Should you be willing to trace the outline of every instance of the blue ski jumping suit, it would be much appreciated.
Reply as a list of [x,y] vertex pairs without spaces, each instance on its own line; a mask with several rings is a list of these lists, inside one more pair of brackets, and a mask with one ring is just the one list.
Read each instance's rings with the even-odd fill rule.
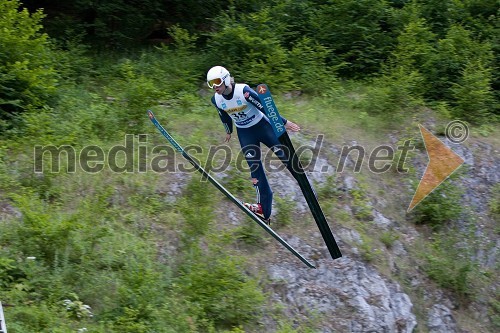
[[[228,134],[233,133],[233,122],[236,127],[239,140],[243,154],[251,170],[251,177],[257,179],[257,183],[254,186],[257,193],[257,202],[261,204],[263,210],[264,218],[267,219],[271,216],[272,207],[273,193],[268,182],[261,159],[261,153],[260,144],[262,143],[271,149],[290,170],[290,167],[286,155],[271,126],[268,119],[264,113],[263,106],[257,93],[246,84],[233,84],[232,91],[229,95],[223,95],[215,94],[212,98],[212,102],[217,109],[221,120]],[[283,123],[286,124],[287,120],[282,117]]]

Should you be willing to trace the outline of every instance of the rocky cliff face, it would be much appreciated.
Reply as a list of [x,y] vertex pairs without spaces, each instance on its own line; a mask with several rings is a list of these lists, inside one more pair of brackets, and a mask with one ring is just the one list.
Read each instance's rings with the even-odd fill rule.
[[[317,314],[326,319],[321,327],[321,332],[391,332],[412,333],[417,323],[415,316],[412,311],[413,305],[408,295],[404,293],[398,283],[389,280],[380,275],[374,268],[348,256],[335,261],[324,259],[318,260],[316,271],[305,268],[293,268],[289,265],[281,264],[271,265],[268,270],[273,288],[273,299],[277,302],[286,302],[289,308],[294,308],[298,310],[315,310]],[[290,316],[295,316],[294,311],[290,311]]]
[[[367,192],[364,204],[369,211],[367,227],[396,235],[390,247],[372,248],[384,259],[382,264],[368,260],[359,253],[371,234],[361,235],[353,228],[341,221],[342,217],[330,224],[345,256],[335,261],[330,259],[326,247],[320,243],[310,246],[304,237],[322,238],[313,225],[298,238],[291,233],[282,235],[295,247],[308,258],[316,258],[317,270],[311,270],[292,260],[280,259],[268,258],[267,274],[270,281],[270,291],[275,302],[282,305],[290,317],[299,317],[314,313],[318,316],[320,332],[357,332],[362,333],[381,332],[439,332],[444,333],[467,332],[489,332],[492,328],[492,312],[487,301],[488,293],[497,293],[499,285],[498,278],[467,302],[451,292],[439,288],[419,269],[417,260],[412,260],[409,250],[426,237],[411,221],[406,221],[405,212],[413,190],[403,183],[381,196],[372,196]],[[475,250],[472,259],[478,265],[477,269],[495,270],[500,244],[494,221],[489,212],[489,204],[494,186],[500,182],[500,159],[498,148],[488,143],[472,140],[468,145],[456,145],[451,148],[465,160],[466,170],[458,181],[465,190],[465,194],[457,205],[465,205],[478,222],[474,239],[463,239]],[[274,191],[281,197],[288,197],[294,204],[295,215],[307,214],[307,206],[292,178],[270,173],[269,178]],[[334,173],[335,163],[328,157],[320,154],[315,162],[315,169],[310,171],[310,177],[318,187],[327,182],[326,178]],[[349,191],[358,188],[357,174],[347,172],[336,176],[336,192],[345,197]],[[419,151],[413,159],[417,175],[421,176],[427,162],[425,151]],[[354,206],[353,200],[345,200],[343,208],[345,216],[352,216],[360,208]],[[383,216],[391,201],[400,201],[400,211],[390,217]],[[341,147],[333,145],[324,145],[323,150],[338,153]],[[459,228],[472,223],[465,218],[454,222]],[[403,275],[406,280],[404,288],[399,284]],[[332,172],[316,172],[319,170],[329,170]],[[413,300],[411,295],[421,295]],[[299,136],[294,140],[306,140]],[[401,175],[397,182],[404,180]],[[352,165],[354,161],[346,161]]]

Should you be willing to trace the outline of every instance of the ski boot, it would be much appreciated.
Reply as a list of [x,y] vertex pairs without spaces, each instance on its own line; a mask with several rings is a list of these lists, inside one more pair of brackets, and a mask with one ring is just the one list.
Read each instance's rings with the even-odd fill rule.
[[243,202],[244,206],[246,207],[256,215],[268,225],[270,225],[270,218],[266,219],[265,220],[261,204],[260,203],[254,204],[247,203]]

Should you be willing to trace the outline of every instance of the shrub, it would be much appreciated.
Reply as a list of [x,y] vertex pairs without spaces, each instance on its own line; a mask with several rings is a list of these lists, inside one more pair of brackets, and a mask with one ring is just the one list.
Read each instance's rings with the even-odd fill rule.
[[360,188],[356,189],[351,189],[349,192],[352,198],[352,204],[354,216],[361,221],[369,221],[373,220],[373,208],[370,202],[365,189],[364,186],[360,186]]
[[334,69],[327,65],[327,58],[330,52],[327,48],[321,45],[309,38],[305,37],[300,40],[294,45],[289,54],[288,60],[289,66],[293,72],[293,77],[299,89],[306,93],[312,94],[325,93],[332,89],[337,80]]
[[145,114],[147,109],[159,103],[159,101],[164,94],[159,88],[154,79],[138,72],[135,63],[129,59],[124,59],[118,66],[117,70],[121,75],[122,79],[118,84],[119,91],[121,92],[121,101],[124,102],[124,112],[119,115],[123,127],[133,130],[136,133],[140,133],[146,120]]
[[22,215],[22,221],[12,226],[11,235],[15,235],[11,241],[17,242],[17,249],[28,256],[35,256],[41,259],[50,266],[55,264],[59,255],[64,255],[68,245],[72,243],[72,239],[71,234],[81,227],[76,216],[68,216],[60,215],[52,211],[48,204],[38,199],[36,195],[30,194],[16,196],[16,205]]
[[40,10],[31,14],[25,9],[18,10],[21,3],[17,0],[11,1],[0,1],[0,47],[1,51],[0,56],[0,119],[11,119],[13,114],[32,108],[37,108],[45,105],[55,96],[57,76],[52,59],[52,52],[47,34],[41,32],[42,28],[41,22],[45,15]]
[[383,253],[382,250],[379,249],[375,247],[375,241],[369,236],[363,233],[360,234],[361,238],[361,242],[357,245],[359,248],[362,259],[367,262],[373,262],[379,258],[380,258]]
[[[196,92],[199,88],[200,79],[205,80],[205,74],[209,67],[214,65],[208,63],[206,52],[200,52],[195,48],[198,36],[194,34],[189,34],[187,30],[183,29],[178,26],[174,26],[169,29],[169,33],[174,40],[173,47],[163,46],[157,49],[157,51],[147,57],[143,57],[141,72],[147,73],[148,77],[154,78],[157,83],[162,86],[170,99],[175,101],[180,92],[181,99],[186,98],[187,92]],[[198,106],[198,103],[193,103],[190,108],[186,108],[182,111],[189,111],[192,106]]]
[[397,241],[399,239],[399,235],[395,232],[391,230],[392,231],[386,231],[381,234],[379,238],[380,241],[388,248],[392,248],[396,240]]
[[249,218],[246,218],[242,226],[235,229],[234,233],[234,237],[246,244],[251,246],[255,246],[260,245],[264,243],[263,231],[254,221]]
[[[427,25],[425,20],[418,17],[417,13],[412,13],[408,22],[401,33],[397,38],[397,44],[395,49],[391,54],[388,67],[385,76],[388,81],[389,85],[392,89],[388,91],[393,94],[388,99],[389,105],[383,105],[390,108],[392,103],[395,104],[394,108],[401,108],[410,107],[414,104],[421,104],[420,98],[426,91],[428,87],[421,72],[424,66],[428,63],[429,59],[434,52],[435,36]],[[384,86],[384,82],[379,82]]]
[[322,44],[329,47],[332,51],[332,59],[337,65],[342,64],[347,65],[340,68],[339,72],[342,76],[359,77],[378,72],[383,61],[388,57],[392,42],[390,29],[391,19],[391,10],[387,1],[377,0],[360,0],[356,1],[350,0],[331,1],[318,7],[311,21],[314,32],[314,38]]
[[[320,199],[333,199],[342,195],[344,191],[340,187],[338,179],[338,174],[335,173],[326,177],[325,181],[316,185],[317,190],[317,194]],[[329,201],[335,201],[331,200]]]
[[490,69],[484,67],[480,62],[471,61],[466,64],[461,77],[458,82],[453,84],[451,91],[454,105],[453,112],[455,116],[468,121],[479,123],[484,123],[493,112],[495,108],[495,100],[491,86],[492,78]]
[[391,73],[383,75],[373,80],[373,84],[369,86],[366,97],[359,103],[359,107],[364,111],[370,115],[379,115],[386,119],[390,119],[398,121],[410,110],[414,110],[418,106],[423,104],[423,101],[417,93],[424,80],[418,71],[414,71],[408,72],[404,67],[399,67],[392,70]]
[[276,221],[279,226],[284,226],[284,227],[288,226],[293,223],[294,218],[293,217],[293,210],[295,207],[294,201],[289,197],[282,198],[280,197],[275,197],[276,206],[277,212],[276,217]]
[[258,312],[264,301],[264,295],[258,286],[257,280],[246,275],[241,265],[243,259],[222,252],[220,248],[212,245],[205,254],[199,249],[194,249],[190,256],[182,267],[179,279],[179,287],[182,293],[204,317],[218,326],[235,326],[243,324],[256,317]]
[[415,207],[413,215],[415,223],[428,225],[435,229],[445,225],[459,218],[463,211],[460,201],[463,191],[458,185],[448,179],[442,183],[418,205]]
[[457,230],[449,230],[434,235],[434,239],[423,255],[424,259],[423,269],[429,277],[437,283],[441,287],[446,288],[464,297],[473,297],[475,293],[475,288],[480,285],[481,273],[477,268],[477,264],[470,259],[470,250],[464,247],[466,245],[460,243],[459,237],[466,237]]
[[213,210],[214,200],[215,197],[210,193],[213,191],[212,185],[207,183],[209,180],[202,180],[198,174],[196,173],[189,182],[183,198],[179,203],[179,208],[183,217],[185,222],[183,225],[183,233],[185,240],[187,246],[204,235],[209,230],[209,226],[215,215]]
[[436,100],[443,99],[450,101],[454,100],[451,88],[455,84],[459,82],[467,65],[472,62],[476,65],[481,65],[483,70],[490,67],[493,55],[490,44],[473,38],[472,33],[460,25],[454,25],[449,28],[445,37],[438,41],[435,51],[430,55],[429,59],[421,71],[426,78],[426,82],[429,86],[427,90],[427,96]]
[[0,256],[0,285],[2,288],[7,286],[16,279],[14,275],[16,269],[15,260],[5,257],[4,258],[3,253],[1,258]]
[[225,176],[222,182],[226,189],[235,195],[240,196],[244,193],[251,189],[251,181],[247,179],[248,175],[247,174],[243,175],[243,172],[239,170],[238,164],[235,162],[233,162],[230,168],[229,167],[226,171],[227,176]]
[[[272,21],[270,17],[260,18],[256,15],[247,18],[257,25],[252,27],[254,29],[265,29],[260,31],[258,35],[252,32],[254,31],[240,23],[230,22],[220,28],[218,32],[212,34],[208,45],[213,58],[218,59],[223,51],[225,65],[237,81],[242,81],[254,86],[260,83],[266,83],[271,89],[285,91],[295,88],[295,83],[293,79],[293,74],[287,63],[288,57],[288,52],[280,43],[278,38],[270,32],[266,24]],[[240,68],[244,68],[243,72]]]
[[500,184],[493,185],[492,192],[489,203],[489,211],[490,215],[494,218],[499,218],[500,216]]

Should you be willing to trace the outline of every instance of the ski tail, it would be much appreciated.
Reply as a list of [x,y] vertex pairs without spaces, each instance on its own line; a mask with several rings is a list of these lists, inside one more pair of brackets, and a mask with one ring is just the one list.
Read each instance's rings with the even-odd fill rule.
[[292,166],[291,171],[294,177],[297,181],[318,227],[332,258],[336,259],[342,256],[341,252],[334,237],[319,203],[313,188],[298,158],[292,143],[282,121],[282,119],[275,104],[268,87],[264,84],[260,84],[257,88],[257,92],[261,99],[266,114],[271,123],[273,129],[281,144],[287,148],[288,160]]
[[289,137],[287,133],[286,133],[279,138],[281,144],[287,147],[290,155],[288,157],[292,164],[292,168],[295,172],[295,179],[296,179],[309,207],[332,258],[335,259],[342,257],[342,255],[337,243],[329,226],[325,216],[321,208],[314,190],[300,162]]
[[183,149],[160,123],[156,119],[152,111],[148,110],[148,115],[150,119],[157,128],[169,142],[173,145],[175,149],[183,155],[194,167],[198,171],[203,175],[204,179],[207,179],[231,201],[247,214],[251,219],[257,223],[268,233],[288,250],[306,265],[311,268],[316,268],[313,264],[306,259],[287,242],[256,215],[246,207],[214,178],[191,156]]

